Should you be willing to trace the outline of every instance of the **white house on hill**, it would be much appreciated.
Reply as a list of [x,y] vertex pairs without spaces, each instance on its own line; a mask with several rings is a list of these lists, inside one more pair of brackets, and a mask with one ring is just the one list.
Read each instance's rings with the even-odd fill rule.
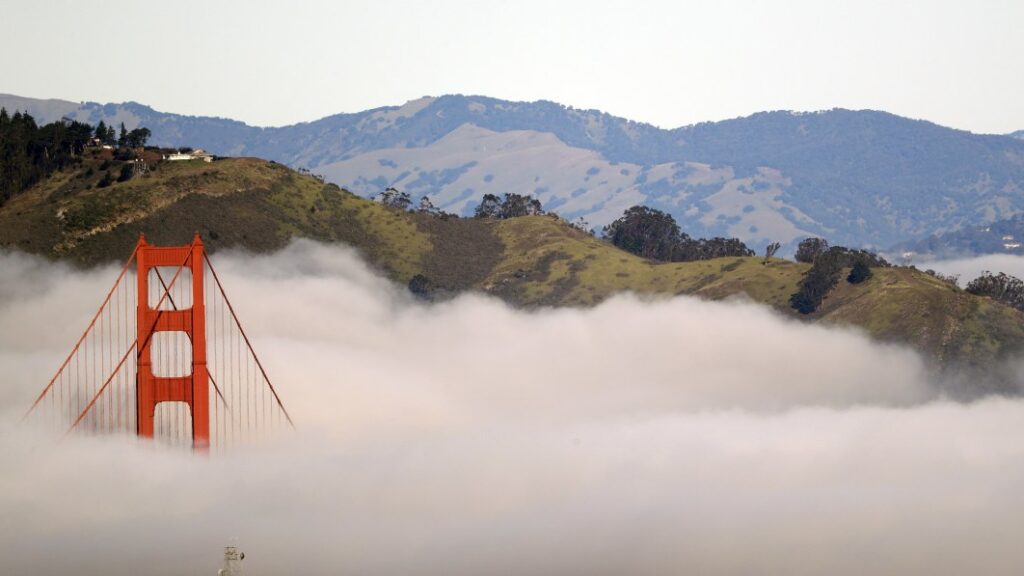
[[205,162],[212,162],[214,157],[201,149],[197,149],[190,152],[177,152],[163,156],[163,160],[174,161],[182,161],[197,160],[201,159]]

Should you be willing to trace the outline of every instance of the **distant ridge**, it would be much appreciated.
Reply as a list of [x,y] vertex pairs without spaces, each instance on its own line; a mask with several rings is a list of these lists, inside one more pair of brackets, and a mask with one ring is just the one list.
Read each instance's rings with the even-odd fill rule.
[[966,227],[955,231],[930,236],[921,240],[902,243],[889,250],[893,255],[899,255],[924,261],[938,259],[963,258],[991,254],[1007,254],[1020,256],[1024,255],[1024,214],[1009,218],[982,225]]
[[1024,140],[1016,137],[974,134],[876,111],[838,109],[812,113],[764,112],[741,118],[667,130],[590,110],[580,110],[550,102],[511,102],[480,96],[448,95],[277,128],[257,128],[233,120],[162,113],[138,103],[97,104],[0,96],[0,106],[27,109],[45,121],[61,115],[84,121],[147,126],[153,131],[152,143],[168,146],[199,146],[221,155],[261,157],[308,169],[365,196],[391,186],[431,200],[445,210],[468,213],[484,193],[534,194],[546,207],[568,218],[582,217],[600,228],[632,205],[644,204],[671,212],[687,232],[696,236],[737,236],[755,247],[775,240],[790,244],[807,235],[822,235],[837,243],[878,248],[962,228],[980,225],[1024,213]]

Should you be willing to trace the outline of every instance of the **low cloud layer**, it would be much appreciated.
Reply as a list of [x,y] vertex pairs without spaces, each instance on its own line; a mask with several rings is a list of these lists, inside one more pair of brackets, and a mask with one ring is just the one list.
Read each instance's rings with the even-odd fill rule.
[[996,273],[1002,272],[1020,278],[1024,279],[1024,257],[1005,254],[993,254],[968,258],[945,260],[930,262],[920,265],[919,268],[931,268],[946,274],[954,274],[959,276],[959,285],[964,288],[972,280],[978,277],[985,271]]
[[51,374],[106,291],[116,269],[79,272],[19,255],[0,255],[0,401],[0,573],[211,574],[218,568],[220,548],[236,537],[249,574],[479,574],[711,574],[1016,573],[1024,561],[1017,542],[1024,504],[1018,488],[1024,471],[1024,403],[1004,398],[959,405],[939,397],[920,358],[906,349],[875,344],[856,332],[803,325],[746,302],[712,303],[685,298],[648,301],[622,296],[591,310],[516,311],[490,298],[470,296],[426,307],[374,274],[349,251],[300,242],[272,257],[217,254],[213,259],[257,349],[299,428],[275,442],[207,459],[118,439],[80,437],[55,445],[14,423]]

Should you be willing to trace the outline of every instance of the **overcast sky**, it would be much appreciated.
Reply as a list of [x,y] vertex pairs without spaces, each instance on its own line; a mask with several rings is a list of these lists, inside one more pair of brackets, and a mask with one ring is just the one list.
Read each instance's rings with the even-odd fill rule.
[[593,108],[666,127],[734,117],[771,109],[817,110],[835,107],[879,109],[977,132],[1004,133],[1024,128],[1023,3],[1019,0],[839,2],[808,1],[606,2],[599,1],[435,2],[383,0],[310,1],[172,2],[0,0],[5,25],[0,40],[0,92],[77,101],[139,101],[164,111],[229,117],[260,125],[281,125],[402,102],[425,95],[480,94],[515,100],[549,99],[579,108]]

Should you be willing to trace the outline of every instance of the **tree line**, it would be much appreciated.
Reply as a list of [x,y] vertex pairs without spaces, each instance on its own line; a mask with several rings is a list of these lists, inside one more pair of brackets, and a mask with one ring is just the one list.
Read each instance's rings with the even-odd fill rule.
[[[669,262],[693,261],[732,256],[751,257],[755,253],[737,238],[694,239],[682,231],[671,215],[656,209],[644,206],[633,206],[625,211],[622,217],[603,228],[603,237],[615,246],[645,258]],[[546,214],[540,201],[530,195],[506,193],[502,197],[492,194],[485,194],[473,212],[473,217],[484,219],[506,219]],[[457,218],[459,216],[438,211],[427,196],[421,198],[417,208],[413,209],[413,199],[408,193],[389,187],[375,197],[377,201],[392,208]],[[584,232],[592,233],[588,222],[581,218],[567,224]]]
[[120,132],[118,133],[113,126],[107,126],[102,119],[94,129],[94,136],[95,140],[102,144],[124,148],[132,149],[144,147],[151,135],[151,131],[147,128],[143,127],[127,130],[123,122],[120,125]]
[[40,126],[30,114],[16,111],[12,116],[4,108],[0,108],[0,205],[43,179],[51,173],[78,162],[81,155],[90,144],[115,142],[120,148],[143,148],[151,134],[148,128],[138,128],[128,131],[122,123],[119,138],[115,138],[114,129],[105,125],[102,121],[95,127],[85,123],[65,119]]
[[972,294],[988,297],[1024,312],[1024,281],[1013,276],[1001,272],[997,274],[983,270],[982,275],[968,283],[966,291]]
[[[755,253],[737,238],[694,239],[682,231],[671,215],[656,209],[643,206],[635,206],[626,210],[622,217],[603,228],[603,237],[615,246],[645,258],[671,262],[692,261],[732,256],[751,257]],[[547,214],[557,218],[557,214],[545,212],[541,201],[530,195],[506,193],[501,197],[488,193],[483,196],[473,212],[473,217],[483,219],[506,219]],[[378,202],[396,209],[457,218],[457,215],[443,212],[435,208],[427,195],[421,197],[417,208],[413,208],[413,198],[408,193],[389,187],[375,197]],[[582,217],[567,224],[581,231],[592,234],[591,226]]]
[[31,115],[19,111],[9,116],[6,109],[0,108],[0,205],[11,197],[38,182],[51,173],[72,163],[84,150],[92,138],[93,128],[88,124],[71,121],[55,122],[39,127]]

